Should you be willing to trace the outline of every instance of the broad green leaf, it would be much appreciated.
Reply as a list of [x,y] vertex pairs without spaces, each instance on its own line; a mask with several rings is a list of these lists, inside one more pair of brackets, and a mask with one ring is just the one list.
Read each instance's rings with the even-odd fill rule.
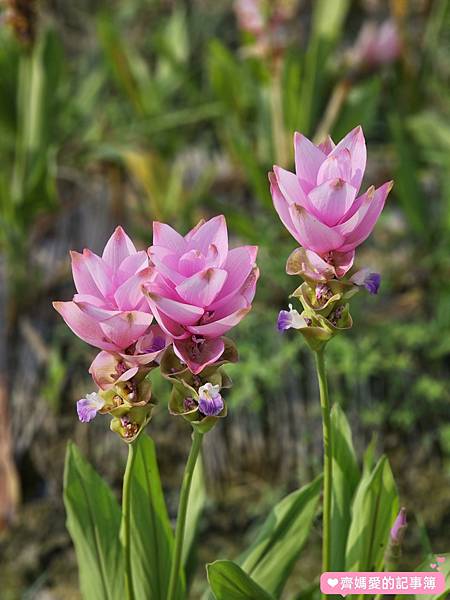
[[288,495],[275,506],[264,523],[252,545],[240,558],[238,562],[245,572],[249,574],[256,582],[278,598],[309,535],[313,519],[316,512],[322,484],[322,475],[311,483]]
[[424,595],[417,595],[414,597],[418,600],[443,600],[448,597],[447,595],[450,591],[450,553],[439,554],[438,553],[434,554],[430,554],[428,558],[415,570],[418,572],[431,571],[430,563],[436,563],[436,557],[444,557],[445,559],[444,563],[439,563],[440,571],[445,577],[446,585],[445,590],[442,594],[438,595],[434,594]]
[[[152,440],[145,434],[141,434],[134,444],[133,450],[135,454],[132,466],[130,486],[130,536],[129,540],[133,587],[135,598],[148,598],[152,600],[166,600],[168,587],[173,547],[173,536],[162,491],[154,444]],[[122,522],[121,539],[124,544],[125,529]]]
[[346,555],[346,571],[382,571],[384,555],[391,527],[398,513],[398,499],[396,485],[387,459],[384,455],[379,461],[372,473],[364,474],[357,489],[352,508],[352,520],[347,540]]
[[351,431],[345,415],[339,405],[335,404],[332,409],[331,415],[333,466],[332,512],[331,523],[331,538],[332,542],[331,553],[331,571],[345,571],[345,551],[347,538],[351,520],[351,503],[360,477],[359,470],[353,445]]
[[78,562],[81,594],[87,600],[122,600],[124,592],[123,565],[122,550],[119,539],[119,532],[121,515],[119,506],[110,489],[104,481],[84,459],[75,445],[69,442],[66,453],[64,480],[64,502],[67,514],[67,527],[74,543]]
[[262,588],[234,562],[225,560],[221,560],[207,565],[208,580],[216,600],[273,600],[273,597]]

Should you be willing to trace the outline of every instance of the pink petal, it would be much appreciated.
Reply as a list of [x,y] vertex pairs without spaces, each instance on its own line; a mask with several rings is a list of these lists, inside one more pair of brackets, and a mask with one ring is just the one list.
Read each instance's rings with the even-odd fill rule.
[[208,268],[194,275],[175,288],[180,297],[188,303],[197,306],[206,307],[210,305],[220,292],[227,278],[228,274],[226,270],[220,269]]
[[116,283],[118,282],[122,283],[127,279],[142,270],[148,267],[149,265],[148,255],[146,251],[140,251],[125,258],[120,265],[119,270],[115,273],[116,279]]
[[86,294],[74,294],[73,301],[78,304],[89,304],[96,307],[101,308],[109,308],[110,304],[105,303],[105,299],[102,297],[97,297]]
[[115,292],[114,296],[117,306],[120,310],[133,310],[137,308],[143,298],[142,285],[151,281],[155,274],[153,268],[150,267],[139,272],[125,281]]
[[101,258],[88,249],[84,249],[82,257],[83,261],[100,293],[105,297],[111,293],[113,286],[113,272],[110,266]]
[[138,311],[131,311],[120,313],[100,323],[100,327],[105,333],[116,345],[120,349],[125,349],[137,341],[147,330],[151,323],[153,318],[151,314]]
[[161,246],[180,254],[184,253],[187,249],[187,244],[184,238],[177,232],[167,224],[158,222],[153,222],[153,246]]
[[330,154],[329,156],[334,156],[340,153],[346,147],[349,151],[351,156],[352,174],[350,181],[350,183],[359,191],[366,167],[366,157],[367,159],[366,146],[364,136],[361,126],[358,126],[346,135],[338,144]]
[[345,240],[339,248],[339,252],[347,252],[353,250],[364,241],[370,234],[373,229],[384,206],[387,196],[393,185],[391,181],[384,184],[376,190],[372,187],[364,194],[363,200],[359,209],[349,220],[334,227],[334,230],[344,236]]
[[257,247],[244,246],[233,249],[229,252],[225,263],[224,268],[228,273],[227,279],[221,291],[220,297],[218,300],[227,296],[232,293],[237,292],[243,284],[250,273],[254,265],[257,251]]
[[252,307],[248,306],[238,310],[219,320],[202,325],[194,326],[188,326],[187,328],[191,333],[208,338],[213,338],[221,336],[227,332],[230,329],[238,324],[246,315]]
[[333,252],[332,260],[334,265],[337,277],[343,277],[350,269],[353,265],[354,260],[356,251],[352,250],[347,252]]
[[340,232],[333,229],[322,223],[303,208],[297,205],[291,205],[290,210],[292,219],[297,231],[297,239],[302,246],[319,254],[324,254],[341,246],[344,240],[343,236]]
[[276,211],[285,227],[298,242],[297,232],[292,221],[289,209],[289,203],[280,190],[275,174],[271,172],[269,173],[270,189],[273,202]]
[[275,176],[277,180],[278,186],[282,194],[289,204],[297,203],[305,208],[309,208],[307,197],[300,186],[298,178],[295,174],[275,165],[273,168]]
[[324,142],[320,143],[318,147],[323,153],[327,155],[335,148],[335,144],[330,136],[328,135]]
[[210,306],[207,308],[209,313],[213,312],[216,319],[220,318],[229,314],[241,308],[246,307],[251,303],[254,297],[256,289],[256,284],[259,277],[259,268],[253,265],[250,272],[238,289],[235,289],[226,295],[220,294],[220,297]]
[[109,389],[116,383],[120,381],[128,381],[138,372],[138,367],[127,368],[121,375],[117,367],[121,361],[118,356],[109,352],[102,351],[96,356],[89,369],[89,372],[97,385],[102,389]]
[[121,226],[117,227],[105,246],[102,256],[103,260],[110,266],[113,272],[117,270],[125,258],[136,253],[136,248],[131,240]]
[[189,242],[189,249],[198,249],[205,256],[207,256],[210,245],[213,244],[217,249],[219,256],[219,267],[223,264],[226,259],[228,251],[228,235],[225,217],[222,214],[211,219],[201,226],[192,236]]
[[158,272],[176,285],[180,283],[184,280],[185,276],[178,272],[179,264],[179,255],[175,254],[173,250],[158,246],[151,246],[148,251],[151,262],[157,269]]
[[307,194],[311,188],[316,185],[318,171],[322,163],[327,156],[307,138],[300,133],[296,132],[294,136],[295,162],[297,176],[302,187]]
[[336,274],[334,267],[313,251],[302,248],[296,248],[288,258],[286,265],[286,272],[290,275],[300,275],[307,279],[314,281],[323,282],[334,278]]
[[356,190],[352,186],[341,179],[335,179],[323,183],[317,187],[313,188],[309,194],[310,203],[313,208],[314,215],[323,223],[331,227],[337,224],[350,208],[355,200]]
[[224,343],[222,339],[216,339],[201,341],[199,344],[190,338],[189,339],[180,341],[180,340],[175,341],[173,346],[175,353],[188,367],[193,374],[198,374],[207,366],[217,361],[224,352]]
[[146,293],[147,300],[151,310],[158,324],[165,333],[172,338],[180,339],[184,338],[188,336],[188,334],[184,328],[177,322],[173,320],[162,312],[159,311],[157,306],[155,302]]
[[322,164],[318,172],[317,179],[317,186],[325,182],[335,179],[341,179],[347,182],[351,180],[351,158],[349,150],[347,148],[343,148],[338,154],[332,153]]
[[72,264],[72,272],[74,281],[76,288],[79,293],[102,298],[103,296],[93,278],[88,268],[84,255],[74,251],[70,251],[70,253]]
[[[192,249],[185,253],[179,260],[178,267],[179,273],[185,277],[189,277],[200,271],[205,268],[206,264],[205,256],[198,250]],[[216,255],[218,254],[216,249]]]
[[102,349],[112,351],[117,350],[117,346],[112,342],[110,338],[106,337],[99,325],[94,319],[86,314],[73,302],[53,302],[54,308],[59,312],[70,329],[80,338],[89,344]]
[[204,312],[203,308],[180,302],[160,296],[159,295],[147,290],[146,293],[147,298],[149,299],[157,306],[158,310],[167,315],[169,318],[183,326],[187,325],[191,325],[195,323],[200,319]]

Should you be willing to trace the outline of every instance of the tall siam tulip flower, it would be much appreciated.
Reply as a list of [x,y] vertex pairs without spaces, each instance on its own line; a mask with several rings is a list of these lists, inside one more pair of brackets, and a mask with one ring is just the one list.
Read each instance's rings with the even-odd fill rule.
[[361,29],[354,46],[350,51],[349,56],[350,62],[354,68],[360,68],[371,69],[394,62],[400,56],[401,48],[401,41],[397,25],[392,19],[388,19],[380,24],[370,21],[366,22]]
[[71,302],[54,302],[53,305],[76,335],[86,342],[102,350],[112,352],[123,352],[147,333],[153,319],[149,306],[142,292],[142,286],[153,278],[153,270],[149,265],[148,257],[145,251],[137,251],[133,243],[121,227],[117,227],[107,243],[101,258],[86,248],[83,253],[71,252],[73,277],[77,291]]
[[[370,235],[384,206],[385,201],[393,183],[388,181],[377,189],[372,186],[363,194],[358,196],[366,166],[366,147],[362,127],[357,127],[349,133],[336,145],[330,138],[324,143],[317,146],[304,136],[296,132],[294,139],[296,174],[277,166],[269,175],[274,206],[284,225],[302,247],[290,260],[296,264],[297,272],[314,281],[323,281],[344,276],[353,264],[356,249]],[[288,260],[288,272],[293,269]]]
[[157,222],[153,223],[153,244],[149,250],[150,259],[156,270],[156,276],[143,286],[150,308],[163,331],[173,339],[173,347],[176,354],[188,366],[192,373],[198,374],[208,365],[215,363],[223,353],[225,345],[222,336],[239,322],[249,312],[255,292],[259,271],[255,264],[257,247],[245,246],[229,250],[226,222],[224,216],[218,216],[206,222],[202,221],[184,237],[166,224]]

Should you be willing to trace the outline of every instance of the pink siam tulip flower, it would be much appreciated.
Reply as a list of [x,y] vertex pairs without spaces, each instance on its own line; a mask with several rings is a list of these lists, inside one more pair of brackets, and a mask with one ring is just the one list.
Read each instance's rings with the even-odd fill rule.
[[399,56],[401,51],[401,45],[399,33],[396,23],[393,20],[389,19],[379,25],[373,22],[366,22],[361,29],[355,44],[350,53],[350,59],[353,64],[357,66],[363,66],[367,68],[372,68],[391,63],[395,61]]
[[101,258],[86,248],[83,253],[71,252],[73,276],[77,292],[71,302],[54,302],[53,306],[61,315],[67,324],[78,337],[96,347],[109,352],[123,352],[147,333],[152,322],[153,317],[142,292],[142,285],[150,281],[154,275],[145,251],[138,252],[130,239],[121,227],[117,228],[107,243]]
[[234,11],[235,11],[239,26],[242,30],[257,36],[262,33],[266,25],[266,20],[263,12],[263,8],[261,0],[236,0],[234,4]]
[[150,259],[158,275],[144,286],[150,307],[162,330],[173,339],[174,351],[193,373],[197,374],[206,366],[216,361],[224,351],[223,335],[238,323],[249,312],[255,292],[259,271],[255,264],[257,247],[245,246],[229,250],[226,222],[224,216],[218,216],[206,222],[202,221],[184,237],[166,224],[155,222],[153,226],[153,245],[149,250]]
[[317,146],[304,136],[296,132],[294,138],[296,175],[276,165],[269,175],[274,206],[284,225],[303,248],[299,256],[297,251],[296,262],[308,278],[319,281],[324,281],[333,277],[342,277],[352,266],[356,248],[369,236],[383,208],[387,196],[392,186],[392,182],[387,182],[377,189],[372,186],[362,195],[357,198],[366,166],[366,148],[362,127],[357,127],[349,133],[336,145],[330,138],[324,143]]

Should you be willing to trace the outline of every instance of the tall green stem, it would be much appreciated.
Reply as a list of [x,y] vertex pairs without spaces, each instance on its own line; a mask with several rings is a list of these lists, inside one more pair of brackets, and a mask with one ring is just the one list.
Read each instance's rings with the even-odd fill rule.
[[136,454],[134,443],[130,443],[128,447],[128,456],[123,483],[122,508],[123,540],[125,559],[125,580],[126,596],[127,600],[135,600],[135,596],[133,586],[130,547],[130,540],[131,536],[130,532],[131,508],[131,492],[130,490],[131,476],[132,471]]
[[323,348],[315,353],[317,374],[319,383],[321,408],[322,412],[323,434],[324,460],[324,490],[323,513],[323,535],[322,558],[322,573],[330,570],[331,541],[330,537],[331,519],[332,483],[332,444],[331,423],[329,397],[325,366],[324,350]]
[[185,469],[183,479],[180,495],[175,536],[175,544],[173,560],[172,562],[167,600],[175,600],[178,586],[180,571],[186,520],[187,509],[193,474],[195,466],[202,445],[203,434],[194,428],[192,436],[192,443]]

